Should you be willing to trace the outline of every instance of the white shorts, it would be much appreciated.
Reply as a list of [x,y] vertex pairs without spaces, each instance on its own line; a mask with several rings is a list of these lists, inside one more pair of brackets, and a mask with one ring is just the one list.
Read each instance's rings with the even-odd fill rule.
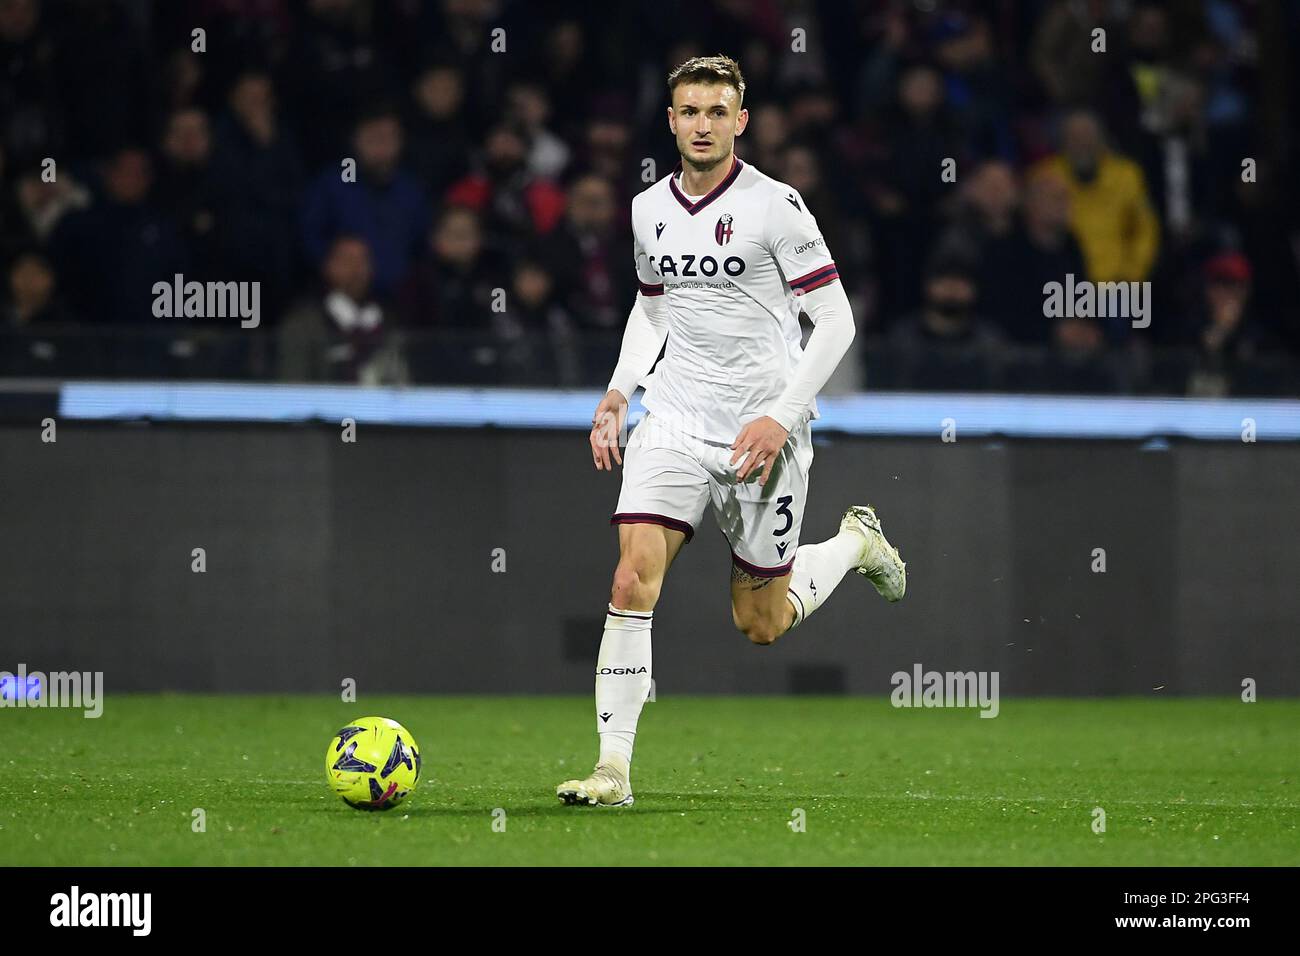
[[759,485],[760,469],[756,469],[744,483],[736,483],[735,474],[741,463],[730,465],[733,450],[726,445],[705,441],[667,427],[649,412],[632,433],[625,448],[621,494],[610,524],[653,523],[680,530],[689,542],[711,501],[716,523],[730,544],[734,564],[751,575],[776,578],[790,572],[797,549],[813,453],[809,423],[797,427],[781,450],[766,486]]

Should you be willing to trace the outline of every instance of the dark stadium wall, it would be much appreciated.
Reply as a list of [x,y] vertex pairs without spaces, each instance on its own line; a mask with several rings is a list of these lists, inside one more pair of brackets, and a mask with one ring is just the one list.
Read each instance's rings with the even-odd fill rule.
[[[65,422],[55,444],[41,444],[37,427],[1,426],[0,669],[104,671],[106,691],[336,692],[346,677],[366,692],[589,693],[617,544],[609,522],[619,477],[592,471],[582,433],[361,428],[354,445],[329,426],[83,425]],[[1300,530],[1299,445],[1178,443],[1146,450],[1132,443],[869,440],[819,439],[803,540],[811,543],[831,534],[846,503],[871,501],[909,564],[909,593],[901,605],[887,606],[864,580],[851,576],[815,618],[771,647],[752,647],[730,624],[726,546],[709,517],[670,573],[654,623],[656,696],[692,693],[889,693],[894,671],[997,670],[1002,695],[1239,695],[1244,678],[1257,680],[1260,696],[1300,694],[1300,593],[1291,556]],[[191,571],[194,548],[205,549],[206,572]],[[1105,573],[1092,571],[1097,548],[1105,549]]]

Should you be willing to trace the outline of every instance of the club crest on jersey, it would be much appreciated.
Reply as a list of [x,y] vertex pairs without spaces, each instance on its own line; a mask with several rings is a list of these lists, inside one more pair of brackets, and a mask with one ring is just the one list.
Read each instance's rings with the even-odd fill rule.
[[715,226],[715,239],[719,245],[724,245],[729,242],[734,232],[732,224],[734,219],[731,214],[727,213],[721,216]]

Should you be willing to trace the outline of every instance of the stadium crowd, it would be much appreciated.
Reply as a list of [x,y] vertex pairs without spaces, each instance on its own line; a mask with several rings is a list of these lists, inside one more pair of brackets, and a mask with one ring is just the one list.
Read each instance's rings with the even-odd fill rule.
[[[312,380],[600,385],[606,380],[635,291],[628,209],[648,167],[665,176],[678,160],[665,118],[667,70],[693,54],[733,55],[746,75],[750,127],[736,143],[739,156],[798,189],[820,222],[861,325],[851,383],[874,387],[1218,393],[1300,391],[1300,232],[1291,184],[1300,75],[1286,46],[1300,31],[1296,6],[1229,0],[1026,0],[1022,2],[699,0],[583,9],[585,5],[499,0],[63,0],[0,0],[0,254],[3,258],[2,374],[78,374],[124,342],[137,343],[115,370]],[[187,281],[260,281],[262,323],[253,335],[224,319],[185,323],[153,318],[153,285],[181,273]],[[1136,330],[1127,318],[1045,317],[1043,285],[1076,279],[1151,282],[1150,328]],[[217,353],[216,365],[186,364],[198,348]],[[157,367],[143,356],[165,337]],[[356,161],[355,183],[341,175],[345,159]]]

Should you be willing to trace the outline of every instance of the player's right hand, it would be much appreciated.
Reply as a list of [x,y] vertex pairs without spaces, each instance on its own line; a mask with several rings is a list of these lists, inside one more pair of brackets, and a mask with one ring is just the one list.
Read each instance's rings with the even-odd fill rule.
[[596,470],[612,470],[611,453],[614,462],[621,466],[622,462],[619,446],[619,441],[628,411],[628,400],[620,391],[611,388],[598,405],[593,416],[593,425],[590,435],[590,442]]

